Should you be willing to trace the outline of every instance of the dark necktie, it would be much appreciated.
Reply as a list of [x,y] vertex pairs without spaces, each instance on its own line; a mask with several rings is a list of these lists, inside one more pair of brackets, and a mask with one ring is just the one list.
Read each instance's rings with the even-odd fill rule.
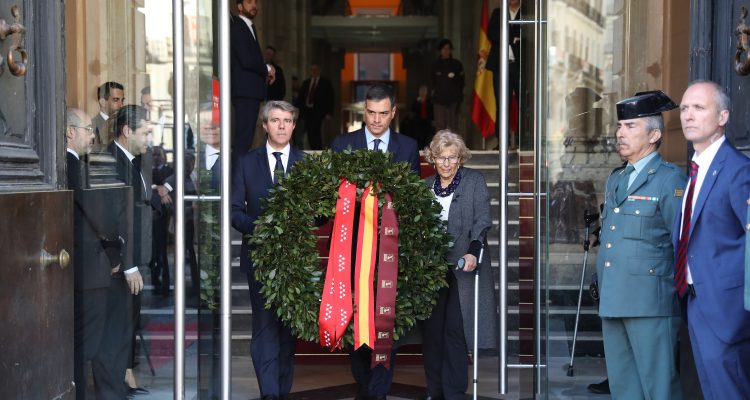
[[677,258],[675,268],[675,277],[674,275],[676,289],[680,297],[683,297],[687,288],[687,252],[693,204],[693,198],[699,165],[691,161],[690,176],[690,181],[688,191],[686,195],[682,221],[682,226],[678,243]]
[[273,180],[274,184],[278,182],[278,177],[280,176],[284,176],[285,174],[282,161],[281,158],[282,153],[280,152],[274,152],[272,153],[276,159],[275,167],[274,169]]
[[625,198],[629,184],[629,178],[631,174],[635,169],[632,165],[628,164],[624,171],[620,176],[617,188],[616,189],[616,200],[618,204],[625,200]]
[[375,140],[374,138],[374,145],[373,150],[375,151],[379,151],[379,146],[382,141],[381,140],[376,138]]
[[254,24],[251,24],[250,27],[251,32],[254,40],[257,42],[257,35],[256,31],[254,27]]
[[[132,184],[133,186],[137,185],[142,189],[144,194],[148,192],[145,186],[145,180],[142,174],[139,161],[136,157],[131,160],[131,163],[134,169],[137,173],[138,183],[133,182]],[[143,196],[144,195],[140,196],[142,198]],[[133,189],[135,190],[135,186]]]

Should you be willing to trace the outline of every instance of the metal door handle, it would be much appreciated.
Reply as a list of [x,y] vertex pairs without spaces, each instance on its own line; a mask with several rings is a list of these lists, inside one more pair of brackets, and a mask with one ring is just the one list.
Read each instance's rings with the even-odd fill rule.
[[[7,56],[7,63],[9,71],[15,76],[19,77],[25,75],[27,71],[26,65],[28,64],[28,54],[23,45],[23,39],[26,31],[25,27],[21,24],[21,16],[18,5],[11,6],[11,14],[14,20],[13,24],[9,24],[4,20],[0,18],[0,41],[5,39],[10,34],[13,38],[13,45],[11,46]],[[14,58],[14,53],[20,54],[20,62]],[[0,75],[2,72],[2,67],[0,64]],[[2,62],[2,58],[0,55],[0,62]]]
[[70,256],[68,252],[63,248],[59,253],[60,254],[54,255],[49,253],[44,249],[42,249],[40,255],[40,263],[43,270],[50,266],[54,264],[58,264],[61,268],[61,269],[65,269],[69,264],[70,260]]

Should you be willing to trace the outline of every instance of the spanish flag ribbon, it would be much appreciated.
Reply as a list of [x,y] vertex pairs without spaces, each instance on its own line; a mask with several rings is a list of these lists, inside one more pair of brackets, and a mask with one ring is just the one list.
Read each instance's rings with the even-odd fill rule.
[[375,326],[373,307],[374,301],[373,280],[377,261],[378,199],[377,195],[372,191],[373,187],[372,183],[362,193],[357,246],[357,255],[355,275],[354,302],[356,306],[354,313],[354,346],[355,350],[364,345],[374,348]]

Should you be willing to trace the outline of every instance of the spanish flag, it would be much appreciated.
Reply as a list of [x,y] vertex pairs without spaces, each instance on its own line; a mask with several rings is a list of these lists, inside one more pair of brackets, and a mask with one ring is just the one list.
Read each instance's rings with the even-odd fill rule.
[[493,90],[493,72],[485,68],[491,45],[487,35],[488,19],[488,15],[487,0],[482,0],[481,28],[478,46],[478,68],[474,86],[474,90],[471,115],[473,121],[479,129],[483,137],[487,138],[495,134],[496,110],[496,101]]

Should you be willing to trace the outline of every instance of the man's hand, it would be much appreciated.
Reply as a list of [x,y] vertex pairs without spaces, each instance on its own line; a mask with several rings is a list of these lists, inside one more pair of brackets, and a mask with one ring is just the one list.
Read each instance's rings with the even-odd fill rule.
[[162,185],[157,185],[156,188],[157,192],[160,197],[162,205],[163,204],[171,204],[172,202],[171,196],[169,196],[169,191],[166,187]]
[[120,264],[117,265],[112,267],[111,270],[111,275],[113,275],[118,272],[119,272],[120,268]]
[[126,273],[125,276],[127,282],[130,290],[133,295],[138,295],[142,291],[144,286],[142,277],[139,271],[136,271],[132,273]]
[[474,255],[470,254],[466,254],[462,257],[465,261],[465,262],[463,270],[465,272],[471,272],[475,270],[477,265],[477,259]]
[[268,68],[268,71],[267,84],[270,85],[274,83],[276,78],[276,71],[274,66],[270,64],[267,64]]

